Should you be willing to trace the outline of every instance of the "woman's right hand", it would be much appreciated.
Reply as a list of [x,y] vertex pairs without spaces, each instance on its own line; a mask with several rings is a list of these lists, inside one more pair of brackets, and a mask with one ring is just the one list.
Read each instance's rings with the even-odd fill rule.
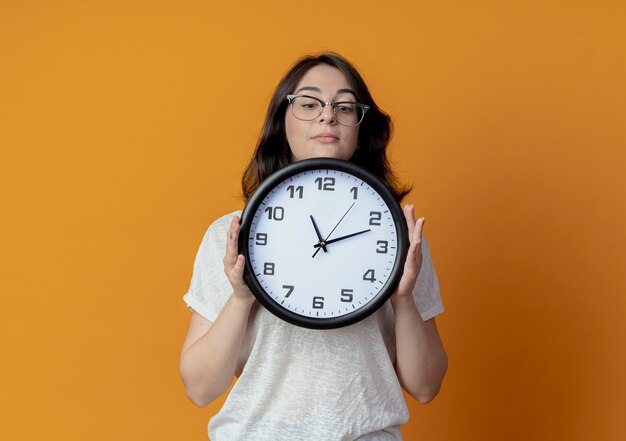
[[243,276],[245,261],[244,256],[238,253],[238,237],[240,230],[240,217],[234,216],[227,234],[226,249],[224,260],[224,270],[233,288],[233,295],[238,298],[246,300],[253,301],[254,297],[244,280]]
[[225,304],[213,323],[195,311],[192,314],[188,331],[181,354],[180,371],[188,396],[196,405],[203,407],[212,402],[228,390],[235,375],[242,345],[245,336],[250,311],[255,299],[243,278],[243,273],[245,261],[243,255],[238,255],[238,237],[240,229],[240,217],[234,217],[227,233],[225,256],[223,260],[225,273],[233,289],[233,293]]

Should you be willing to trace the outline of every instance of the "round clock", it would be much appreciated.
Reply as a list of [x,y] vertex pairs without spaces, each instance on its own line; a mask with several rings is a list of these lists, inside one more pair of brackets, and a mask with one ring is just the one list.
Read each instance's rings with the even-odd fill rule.
[[327,158],[314,158],[293,163],[273,174],[264,181],[249,200],[243,212],[239,240],[239,251],[246,259],[244,277],[253,294],[266,309],[287,322],[308,328],[327,329],[350,325],[372,314],[387,300],[396,288],[401,277],[408,247],[408,236],[406,222],[400,206],[389,189],[381,180],[362,168],[350,162]]

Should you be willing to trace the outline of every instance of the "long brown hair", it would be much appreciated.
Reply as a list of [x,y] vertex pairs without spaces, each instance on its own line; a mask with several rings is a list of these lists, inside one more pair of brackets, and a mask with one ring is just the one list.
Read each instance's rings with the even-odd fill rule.
[[411,189],[401,185],[391,169],[386,152],[393,130],[390,117],[376,105],[362,77],[350,62],[336,53],[327,52],[317,55],[305,56],[297,61],[287,72],[280,81],[270,101],[262,131],[253,156],[242,177],[242,188],[245,201],[247,201],[265,178],[292,162],[292,154],[287,140],[285,128],[285,113],[288,106],[287,95],[294,92],[296,86],[309,69],[321,64],[326,64],[341,71],[355,92],[357,101],[371,106],[359,128],[358,147],[350,161],[365,168],[385,182],[399,203]]

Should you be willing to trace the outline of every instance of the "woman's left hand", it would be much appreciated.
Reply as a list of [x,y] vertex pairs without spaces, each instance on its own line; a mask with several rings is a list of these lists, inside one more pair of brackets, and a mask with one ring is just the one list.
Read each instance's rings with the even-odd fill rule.
[[423,217],[416,221],[413,213],[414,207],[412,204],[406,204],[403,210],[407,222],[410,245],[405,262],[403,275],[400,281],[397,289],[391,297],[391,301],[395,303],[401,301],[412,300],[412,295],[422,264],[422,251],[421,244],[424,221]]

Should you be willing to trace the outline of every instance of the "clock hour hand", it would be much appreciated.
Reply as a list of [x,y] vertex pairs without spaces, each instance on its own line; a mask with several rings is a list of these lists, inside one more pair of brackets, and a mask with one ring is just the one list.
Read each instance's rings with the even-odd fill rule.
[[324,252],[328,252],[327,251],[324,241],[312,215],[310,215],[310,217],[318,239],[318,244],[314,245],[319,248],[321,246]]
[[368,230],[365,230],[350,234],[336,238],[330,240],[324,241],[314,245],[315,248],[319,248],[319,247],[333,243],[352,237],[371,231],[371,229],[366,229]]

